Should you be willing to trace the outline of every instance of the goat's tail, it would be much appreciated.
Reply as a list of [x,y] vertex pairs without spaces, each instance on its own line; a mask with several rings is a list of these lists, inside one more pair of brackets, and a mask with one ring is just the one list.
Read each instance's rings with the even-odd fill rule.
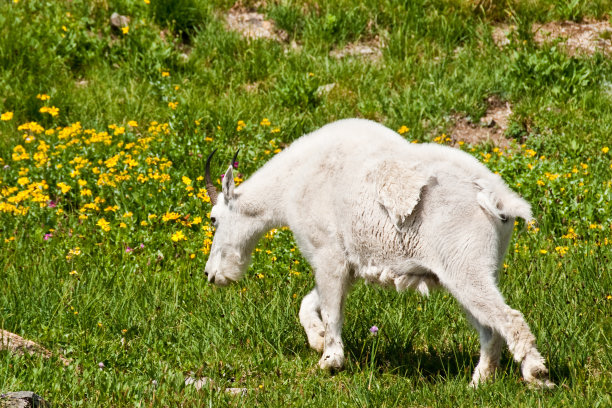
[[521,217],[527,222],[531,222],[533,218],[530,204],[513,191],[500,179],[498,183],[492,183],[488,180],[479,179],[474,181],[475,185],[481,190],[477,194],[477,201],[482,208],[491,215],[504,221],[511,217],[514,218]]

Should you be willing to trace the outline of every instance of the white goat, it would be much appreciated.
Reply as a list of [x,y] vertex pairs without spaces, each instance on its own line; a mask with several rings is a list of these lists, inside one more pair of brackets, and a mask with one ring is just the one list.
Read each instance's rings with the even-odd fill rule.
[[349,119],[335,122],[301,138],[271,160],[240,186],[235,188],[231,164],[223,178],[221,194],[217,192],[210,179],[210,154],[206,167],[207,190],[212,201],[211,221],[216,230],[205,272],[212,284],[225,285],[242,277],[258,240],[269,229],[285,225],[291,228],[302,252],[314,269],[316,286],[302,301],[299,316],[311,347],[323,354],[318,364],[325,369],[339,369],[345,364],[342,339],[343,308],[347,292],[357,278],[403,289],[414,288],[425,294],[433,287],[442,286],[457,299],[480,335],[482,353],[471,382],[474,386],[492,376],[498,366],[504,340],[521,367],[524,380],[538,385],[551,386],[543,359],[535,345],[535,339],[521,313],[506,304],[496,285],[498,270],[506,253],[516,217],[531,220],[531,206],[511,190],[500,178],[471,156],[453,148],[431,144],[411,144],[385,126],[366,120]]

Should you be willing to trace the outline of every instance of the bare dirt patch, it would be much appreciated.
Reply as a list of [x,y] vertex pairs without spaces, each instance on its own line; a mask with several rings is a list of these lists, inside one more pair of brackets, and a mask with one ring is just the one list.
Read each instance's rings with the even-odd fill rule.
[[495,44],[500,48],[505,46],[509,44],[510,40],[509,38],[516,29],[516,27],[514,26],[503,23],[504,24],[499,24],[493,27],[492,33],[492,37]]
[[[550,22],[543,24],[535,24],[532,28],[534,39],[537,44],[543,44],[558,41],[560,45],[569,55],[584,54],[591,55],[597,52],[601,52],[605,54],[612,54],[612,27],[608,21],[601,21],[587,20],[580,23],[570,21],[554,22]],[[501,24],[494,27],[492,34],[494,42],[500,47],[506,46],[510,42],[509,38],[517,28],[507,24]]]
[[462,141],[472,145],[489,142],[500,148],[508,149],[510,146],[510,141],[504,135],[509,123],[509,118],[512,113],[511,107],[509,103],[501,100],[494,96],[488,99],[488,108],[486,114],[482,117],[478,123],[474,123],[470,118],[460,115],[454,115],[455,124],[450,131],[450,136],[453,144]]
[[287,33],[282,30],[277,29],[273,21],[266,19],[264,15],[255,11],[250,11],[240,7],[233,7],[226,16],[226,22],[228,29],[239,32],[244,37],[250,39],[270,39],[278,41],[286,41],[288,37]]
[[599,51],[605,54],[612,53],[612,27],[608,21],[587,21],[580,23],[567,21],[565,22],[551,22],[538,26],[534,26],[534,38],[537,43],[540,44],[557,40],[561,40],[561,44],[568,54],[573,55],[583,53],[591,55]]
[[[29,355],[39,354],[46,358],[50,358],[53,354],[51,352],[33,341],[27,340],[13,333],[0,329],[0,350],[7,350],[13,354],[22,355],[26,353],[31,354]],[[70,361],[61,356],[58,357],[65,365],[69,365]]]

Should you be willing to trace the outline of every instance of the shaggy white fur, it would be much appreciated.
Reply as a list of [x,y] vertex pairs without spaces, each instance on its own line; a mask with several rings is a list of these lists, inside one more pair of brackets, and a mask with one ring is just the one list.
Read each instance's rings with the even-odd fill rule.
[[395,132],[377,123],[359,119],[348,119],[332,123],[298,140],[271,160],[240,186],[234,188],[232,166],[225,173],[222,192],[211,212],[216,232],[205,271],[210,281],[222,286],[242,277],[248,265],[251,253],[262,234],[272,228],[286,225],[291,228],[302,252],[314,269],[316,287],[303,299],[299,316],[312,348],[322,353],[319,366],[326,369],[340,369],[345,361],[341,336],[344,301],[352,283],[358,278],[403,290],[411,287],[425,294],[432,288],[442,286],[460,302],[481,337],[481,357],[472,379],[473,386],[492,376],[499,364],[501,350],[504,340],[520,365],[525,380],[538,385],[551,386],[543,358],[536,349],[534,337],[521,314],[507,305],[496,285],[498,270],[506,253],[516,216],[531,220],[531,206],[510,189],[499,176],[494,174],[470,155],[452,148],[433,144],[410,144]]

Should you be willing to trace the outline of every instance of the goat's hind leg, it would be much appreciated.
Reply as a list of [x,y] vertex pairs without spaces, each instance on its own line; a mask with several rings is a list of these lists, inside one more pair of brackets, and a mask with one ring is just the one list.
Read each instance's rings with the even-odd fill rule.
[[[472,279],[465,279],[448,282],[444,282],[444,286],[454,295],[461,304],[480,325],[491,328],[493,332],[499,333],[506,342],[516,361],[521,363],[521,371],[525,381],[534,385],[545,387],[551,387],[555,385],[548,380],[548,371],[544,364],[544,360],[535,346],[535,338],[520,312],[511,308],[507,305],[489,274],[470,274]],[[475,371],[474,378],[479,375]]]
[[495,330],[481,324],[472,316],[470,312],[466,310],[466,314],[468,319],[479,332],[481,347],[480,355],[478,364],[475,368],[470,386],[476,387],[481,383],[493,378],[499,366],[502,348],[504,344],[502,336]]
[[325,331],[321,315],[321,308],[319,295],[316,288],[315,288],[305,296],[302,301],[299,313],[300,321],[306,333],[310,347],[322,354],[324,347]]

